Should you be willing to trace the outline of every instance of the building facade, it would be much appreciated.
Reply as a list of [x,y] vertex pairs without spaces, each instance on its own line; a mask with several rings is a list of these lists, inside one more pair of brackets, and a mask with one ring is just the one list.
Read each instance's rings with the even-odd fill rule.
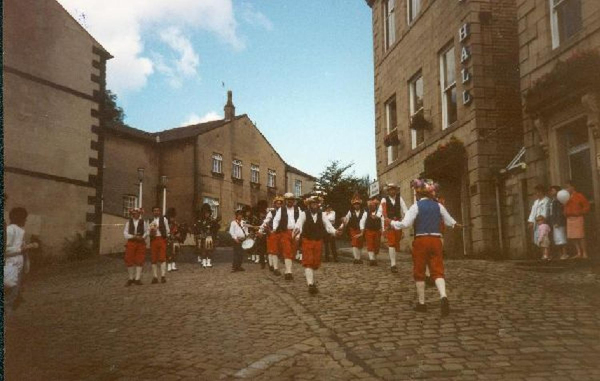
[[514,156],[522,146],[521,108],[519,94],[519,63],[518,59],[517,8],[514,0],[481,1],[470,0],[366,0],[372,9],[375,100],[375,133],[378,180],[381,184],[392,182],[399,183],[403,197],[410,205],[414,200],[409,180],[421,176],[433,178],[441,184],[441,193],[450,212],[468,228],[448,232],[445,244],[448,256],[487,255],[498,251],[497,174]]
[[65,238],[73,238],[78,232],[94,241],[96,246],[101,215],[102,157],[102,123],[100,119],[103,104],[101,95],[105,86],[106,61],[111,58],[110,54],[91,36],[54,0],[6,0],[3,5],[3,69],[4,79],[3,94],[5,189],[8,199],[6,209],[23,205],[30,214],[26,230],[30,234],[38,236],[46,255],[60,255]]
[[[106,130],[105,145],[105,160],[103,225],[101,253],[123,252],[122,228],[130,207],[138,204],[140,179],[142,180],[142,205],[148,215],[153,205],[162,205],[164,194],[166,198],[166,208],[176,208],[178,221],[192,223],[202,203],[210,204],[215,216],[226,222],[233,217],[234,211],[246,205],[254,206],[260,200],[271,202],[275,196],[288,192],[304,194],[312,191],[316,178],[288,165],[267,140],[247,115],[236,116],[230,91],[223,120],[176,128],[156,133],[149,133],[125,126],[112,127]],[[139,177],[138,168],[144,168],[143,177]],[[161,181],[165,175],[167,182]]]

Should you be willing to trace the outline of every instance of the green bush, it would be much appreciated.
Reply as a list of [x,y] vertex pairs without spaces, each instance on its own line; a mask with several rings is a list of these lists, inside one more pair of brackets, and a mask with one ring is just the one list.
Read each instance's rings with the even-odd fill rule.
[[92,243],[88,240],[80,233],[76,233],[74,237],[70,239],[65,237],[65,242],[63,246],[64,251],[68,260],[80,260],[84,259],[89,258],[93,255],[93,250]]

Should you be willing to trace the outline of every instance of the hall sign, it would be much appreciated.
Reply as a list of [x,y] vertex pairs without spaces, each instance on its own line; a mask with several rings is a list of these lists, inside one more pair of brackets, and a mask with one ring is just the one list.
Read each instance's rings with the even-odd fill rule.
[[459,39],[461,46],[460,60],[461,64],[461,75],[463,87],[463,91],[462,96],[463,105],[469,105],[472,101],[472,97],[469,89],[464,88],[471,82],[471,74],[468,65],[471,58],[471,52],[470,47],[467,43],[469,38],[471,34],[470,24],[468,23],[463,24],[459,30]]

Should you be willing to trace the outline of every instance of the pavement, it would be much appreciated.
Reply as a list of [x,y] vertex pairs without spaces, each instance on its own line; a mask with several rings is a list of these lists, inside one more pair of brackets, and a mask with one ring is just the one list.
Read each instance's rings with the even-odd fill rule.
[[315,297],[308,294],[301,266],[294,264],[294,281],[288,282],[248,263],[244,273],[230,273],[230,249],[219,249],[214,269],[203,269],[185,255],[178,271],[167,274],[167,284],[150,284],[151,274],[148,264],[143,275],[144,286],[125,287],[126,273],[122,259],[99,257],[75,263],[53,265],[31,274],[24,293],[25,301],[5,322],[5,376],[7,380],[340,380],[600,380],[600,276],[585,266],[567,266],[560,271],[536,271],[538,267],[480,260],[448,260],[446,264],[448,294],[453,312],[443,319],[439,311],[439,299],[435,288],[427,288],[428,313],[413,312],[415,295],[409,255],[400,254],[399,274],[390,273],[385,253],[379,254],[379,266],[354,265],[345,257],[340,263],[325,263],[316,275],[320,292]]

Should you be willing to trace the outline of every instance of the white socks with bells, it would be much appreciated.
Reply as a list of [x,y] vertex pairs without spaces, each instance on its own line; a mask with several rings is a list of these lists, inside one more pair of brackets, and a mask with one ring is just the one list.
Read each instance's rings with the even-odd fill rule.
[[[419,304],[425,304],[425,281],[417,281],[415,282],[417,294]],[[444,278],[438,278],[434,280],[441,298],[447,297],[446,292],[445,282]]]
[[136,267],[130,266],[132,267],[127,267],[129,278],[129,280],[134,280],[135,277]]
[[392,267],[396,266],[396,249],[393,247],[389,247],[389,248],[390,266]]
[[137,266],[135,269],[135,280],[140,280],[141,278],[142,270],[142,266]]
[[[166,262],[162,262],[160,263],[161,277],[165,277],[166,271]],[[153,276],[154,278],[158,278],[158,265],[156,264],[152,264],[152,268]]]
[[305,268],[305,274],[307,283],[310,287],[310,285],[314,285],[314,270],[311,268]]
[[285,273],[287,274],[291,274],[292,272],[292,263],[293,263],[292,259],[288,259],[286,258],[284,262],[285,264]]
[[275,270],[278,270],[278,256],[273,254],[269,254],[269,264],[272,265]]
[[352,247],[352,249],[353,255],[355,260],[359,260],[361,259],[361,255],[360,248],[356,247]]

